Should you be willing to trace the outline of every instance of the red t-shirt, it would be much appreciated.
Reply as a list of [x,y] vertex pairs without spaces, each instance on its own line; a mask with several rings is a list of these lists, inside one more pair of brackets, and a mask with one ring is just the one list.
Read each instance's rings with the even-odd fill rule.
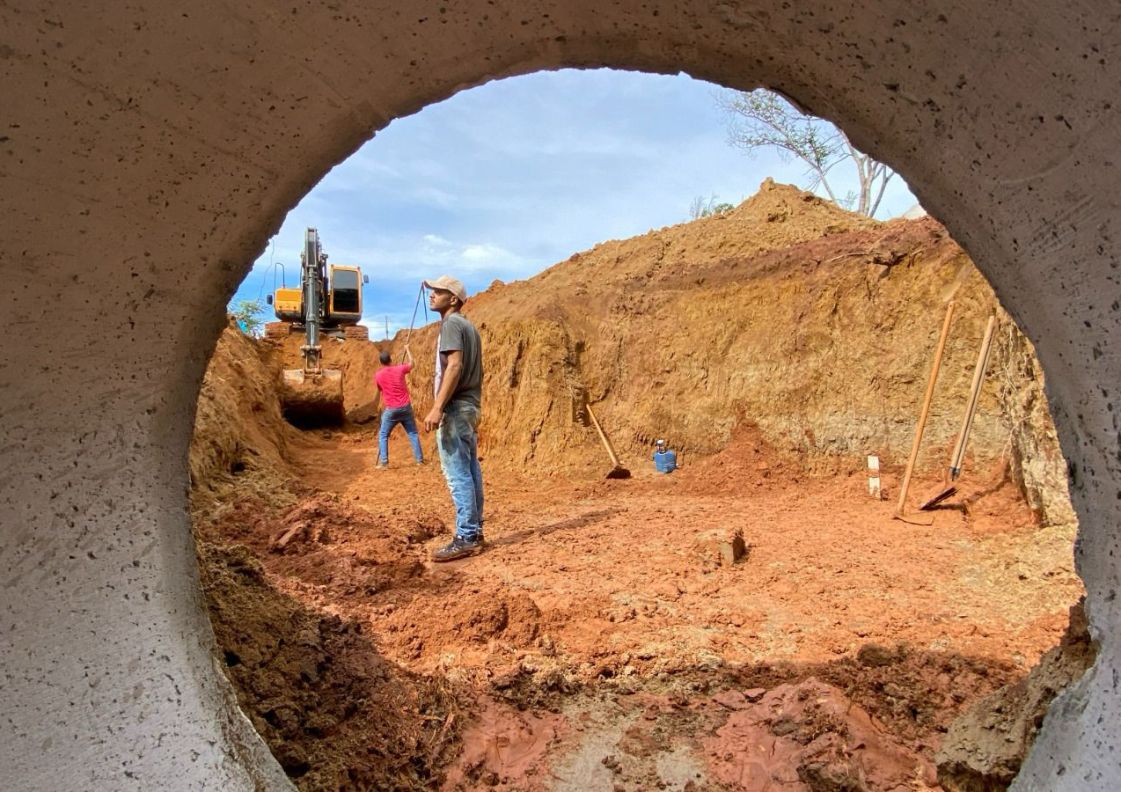
[[382,367],[375,373],[375,380],[382,394],[383,401],[385,408],[393,408],[402,407],[410,404],[410,396],[405,380],[406,375],[414,368],[411,362],[399,365]]

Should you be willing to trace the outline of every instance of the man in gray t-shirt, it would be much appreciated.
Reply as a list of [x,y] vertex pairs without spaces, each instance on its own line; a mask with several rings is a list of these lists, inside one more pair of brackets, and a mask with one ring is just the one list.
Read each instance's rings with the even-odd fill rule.
[[436,347],[435,403],[423,421],[426,432],[436,430],[437,447],[456,511],[456,533],[452,542],[433,553],[433,561],[442,562],[477,554],[483,548],[483,485],[477,450],[477,430],[480,414],[483,371],[481,341],[478,330],[459,312],[468,296],[462,281],[446,276],[424,281],[424,286],[430,289],[429,306],[441,315],[440,331]]
[[482,379],[481,338],[475,327],[460,312],[450,312],[442,318],[438,342],[434,388],[435,394],[438,398],[447,366],[449,353],[457,351],[462,352],[462,370],[448,403],[464,400],[470,402],[477,408],[481,406]]

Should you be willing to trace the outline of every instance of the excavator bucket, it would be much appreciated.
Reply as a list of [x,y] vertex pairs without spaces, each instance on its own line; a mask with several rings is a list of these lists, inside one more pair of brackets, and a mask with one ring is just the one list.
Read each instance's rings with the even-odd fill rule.
[[344,417],[343,386],[342,372],[338,370],[324,369],[317,373],[306,372],[301,369],[283,370],[280,392],[280,402],[284,416],[290,423],[301,428],[310,428],[342,424]]

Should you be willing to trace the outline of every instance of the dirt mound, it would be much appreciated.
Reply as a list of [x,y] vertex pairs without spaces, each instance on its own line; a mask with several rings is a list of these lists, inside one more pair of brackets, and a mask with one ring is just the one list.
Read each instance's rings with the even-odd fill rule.
[[356,597],[364,598],[406,583],[424,571],[415,545],[445,531],[444,522],[432,515],[379,514],[350,506],[336,495],[320,493],[297,484],[289,484],[295,495],[293,505],[272,509],[257,497],[239,498],[224,512],[205,525],[202,534],[210,540],[243,543],[259,556],[269,558],[269,568],[297,589],[310,592],[325,602]]
[[883,733],[871,716],[836,689],[812,678],[794,685],[781,685],[765,693],[756,703],[746,698],[725,697],[724,701],[736,710],[706,743],[715,780],[744,789],[762,789],[774,784],[800,792],[846,792],[850,790],[888,790],[907,788],[917,780],[931,787],[935,781],[934,765]]
[[457,598],[448,591],[437,588],[411,594],[406,602],[397,597],[386,607],[385,629],[390,640],[400,646],[411,659],[437,663],[440,657],[451,648],[458,649],[465,646],[469,651],[472,644],[483,647],[493,641],[500,641],[512,648],[524,648],[532,646],[541,629],[541,612],[531,597],[501,584],[479,586]]
[[438,776],[436,769],[444,760],[443,751],[454,738],[454,714],[459,708],[445,684],[412,675],[384,661],[358,623],[316,613],[273,589],[260,564],[246,548],[200,544],[204,589],[228,676],[233,680],[240,704],[289,776],[304,790],[373,789],[427,789]]
[[769,443],[757,425],[747,419],[737,422],[727,445],[714,455],[686,459],[684,454],[679,454],[680,477],[683,482],[692,485],[690,489],[702,489],[707,492],[742,490],[746,487],[760,487],[772,484],[782,486],[797,482],[798,476],[805,472],[807,462],[788,452],[784,454]]

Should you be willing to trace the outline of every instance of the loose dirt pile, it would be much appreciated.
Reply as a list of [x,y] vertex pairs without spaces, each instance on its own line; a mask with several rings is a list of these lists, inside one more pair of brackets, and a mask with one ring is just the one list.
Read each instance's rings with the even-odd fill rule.
[[[934,221],[878,223],[854,217],[792,189],[766,183],[760,194],[727,215],[596,247],[528,282],[496,286],[467,303],[483,333],[487,364],[483,440],[489,550],[470,560],[433,567],[428,553],[449,538],[453,516],[438,465],[414,466],[403,435],[391,439],[389,470],[375,470],[376,436],[372,426],[300,434],[281,422],[272,382],[299,358],[292,339],[254,342],[231,330],[222,340],[204,386],[192,452],[193,500],[206,590],[220,643],[243,705],[301,789],[761,789],[779,783],[792,790],[937,789],[936,751],[945,744],[966,746],[944,758],[944,783],[1001,782],[1010,758],[989,749],[959,758],[977,739],[946,730],[973,704],[1015,681],[1027,723],[1093,652],[1068,639],[1041,686],[1024,675],[1061,637],[1082,587],[1073,571],[1064,478],[1030,346],[1006,323],[986,386],[961,497],[922,527],[891,520],[892,504],[868,499],[863,454],[874,449],[885,459],[884,487],[897,488],[948,289],[956,286],[959,317],[936,402],[930,453],[913,491],[935,487],[957,424],[992,293]],[[327,346],[326,365],[346,370],[348,413],[369,416],[377,345],[349,338]],[[604,481],[608,460],[577,416],[572,392],[584,389],[636,475],[631,481]],[[684,466],[670,477],[653,473],[648,443],[664,435],[683,453]],[[421,410],[432,385],[422,365],[410,382]],[[740,535],[747,553],[731,564],[721,548]],[[413,333],[413,352],[431,348],[434,329]]]
[[434,770],[446,760],[443,753],[456,732],[448,732],[459,706],[439,680],[412,675],[382,659],[361,624],[313,611],[295,599],[279,595],[269,584],[259,560],[244,546],[220,547],[204,545],[200,554],[212,621],[227,671],[238,692],[239,701],[288,775],[304,789],[423,789],[433,780]]

